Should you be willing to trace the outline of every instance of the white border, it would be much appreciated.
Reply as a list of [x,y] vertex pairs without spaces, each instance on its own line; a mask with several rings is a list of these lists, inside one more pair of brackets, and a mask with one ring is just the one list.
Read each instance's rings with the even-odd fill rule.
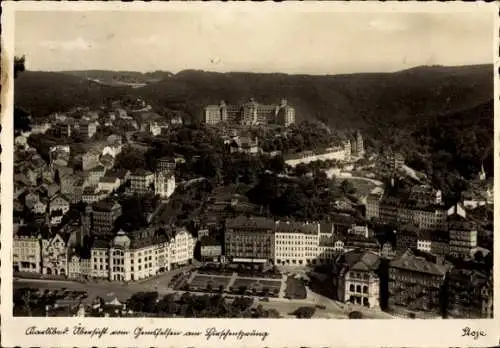
[[[498,5],[494,3],[435,3],[321,2],[252,3],[186,2],[167,3],[71,2],[23,2],[2,2],[2,126],[1,141],[2,147],[1,200],[1,244],[2,248],[1,257],[1,332],[2,346],[119,346],[220,347],[224,346],[267,347],[287,346],[292,347],[329,347],[417,346],[421,347],[456,346],[479,347],[499,345],[500,330],[499,319],[468,320],[354,320],[312,319],[304,320],[280,319],[276,320],[268,319],[251,320],[247,319],[116,319],[112,320],[101,318],[13,318],[12,313],[12,269],[11,265],[13,185],[13,117],[13,83],[12,68],[14,41],[14,12],[19,11],[169,11],[232,11],[236,9],[247,11],[278,11],[321,12],[325,11],[348,12],[453,12],[490,11],[495,18],[493,50],[495,60],[494,95],[499,96],[498,70],[499,66],[499,55],[498,38],[499,32]],[[136,340],[131,337],[116,339],[108,335],[101,338],[88,339],[76,336],[28,336],[24,334],[27,327],[34,325],[39,327],[56,326],[62,328],[82,324],[88,328],[96,328],[107,326],[111,329],[133,329],[139,326],[150,329],[159,328],[169,328],[181,330],[204,330],[211,327],[250,331],[254,330],[271,332],[265,342],[257,338],[240,341],[230,338],[225,340],[178,337],[143,338]],[[477,339],[461,337],[462,328],[466,326],[486,331],[488,336]],[[499,134],[497,116],[499,101],[497,96],[495,100],[495,173],[500,163],[497,157]],[[495,318],[499,318],[499,278],[494,278]],[[495,221],[500,221],[500,209],[495,209]],[[500,256],[497,250],[494,265],[500,264]],[[494,188],[500,187],[499,178],[495,178]],[[498,243],[495,238],[495,250]]]

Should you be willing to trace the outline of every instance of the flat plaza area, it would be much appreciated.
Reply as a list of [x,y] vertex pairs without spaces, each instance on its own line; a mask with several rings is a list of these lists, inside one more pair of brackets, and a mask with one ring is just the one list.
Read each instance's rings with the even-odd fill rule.
[[[292,312],[301,307],[310,306],[317,308],[313,318],[347,319],[350,311],[361,311],[365,318],[380,319],[395,318],[390,314],[377,310],[343,304],[312,291],[290,274],[283,274],[282,279],[275,279],[239,276],[237,273],[220,275],[198,273],[192,266],[165,273],[154,278],[139,282],[125,284],[116,282],[100,281],[79,282],[67,280],[26,279],[14,279],[13,288],[24,288],[47,289],[51,290],[62,289],[80,291],[86,291],[89,300],[99,297],[115,296],[121,301],[125,301],[135,293],[143,291],[156,291],[161,295],[172,293],[183,293],[187,290],[173,289],[171,285],[173,278],[186,275],[186,283],[190,284],[190,292],[201,295],[206,294],[223,292],[225,296],[242,296],[237,292],[245,289],[244,296],[255,296],[255,306],[261,305],[266,309],[276,309],[283,318],[293,318]],[[301,293],[303,287],[304,295],[299,298],[289,295]],[[264,296],[260,293],[265,290],[269,294],[275,294],[272,296]],[[207,287],[214,290],[208,292]]]

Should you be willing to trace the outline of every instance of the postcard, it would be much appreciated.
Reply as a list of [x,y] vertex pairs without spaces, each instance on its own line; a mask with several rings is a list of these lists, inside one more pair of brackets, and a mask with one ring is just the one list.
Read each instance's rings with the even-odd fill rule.
[[499,345],[498,278],[493,275],[499,261],[495,234],[498,209],[494,211],[498,134],[494,116],[498,106],[499,32],[497,3],[235,2],[22,2],[2,3],[1,214],[1,346],[272,347],[486,347]]

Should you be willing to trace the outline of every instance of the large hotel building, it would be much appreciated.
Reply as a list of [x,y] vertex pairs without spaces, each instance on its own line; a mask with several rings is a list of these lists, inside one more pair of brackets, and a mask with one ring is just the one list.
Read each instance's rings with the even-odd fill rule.
[[280,104],[271,104],[269,105],[257,103],[254,99],[250,99],[250,101],[239,106],[229,105],[222,101],[217,105],[209,105],[204,108],[204,121],[208,124],[217,124],[221,122],[238,123],[242,125],[273,124],[280,124],[285,126],[289,126],[295,122],[295,108],[289,105],[284,98]]

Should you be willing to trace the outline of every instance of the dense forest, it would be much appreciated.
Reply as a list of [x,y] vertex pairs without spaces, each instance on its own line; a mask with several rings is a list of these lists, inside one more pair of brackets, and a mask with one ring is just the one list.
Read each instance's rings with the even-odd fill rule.
[[[202,106],[225,100],[229,103],[241,103],[252,97],[263,103],[276,103],[285,98],[296,107],[298,121],[307,120],[319,120],[335,128],[359,128],[363,130],[379,129],[388,126],[392,127],[421,120],[436,114],[465,109],[490,100],[493,93],[492,82],[493,70],[491,65],[460,67],[421,67],[394,73],[379,73],[319,76],[305,75],[238,73],[218,73],[190,70],[182,71],[174,75],[169,73],[159,81],[150,83],[141,88],[113,87],[89,81],[86,77],[100,79],[124,75],[125,81],[131,73],[110,72],[106,74],[100,72],[84,75],[80,72],[63,73],[26,71],[16,80],[15,91],[16,104],[26,109],[36,117],[63,110],[78,104],[98,106],[109,100],[130,95],[143,97],[160,112],[180,111],[188,121],[200,121]],[[157,71],[153,76],[156,80],[162,73]]]
[[[30,114],[34,119],[78,105],[97,107],[117,99],[143,98],[161,114],[177,112],[187,121],[200,122],[202,106],[224,99],[229,103],[240,103],[251,97],[262,103],[274,103],[285,97],[296,107],[297,121],[320,121],[330,126],[331,132],[309,126],[297,128],[311,129],[312,133],[302,132],[298,135],[292,130],[292,137],[279,139],[264,133],[258,134],[265,151],[280,150],[287,152],[292,148],[297,150],[325,146],[332,140],[355,129],[360,129],[365,139],[365,147],[379,153],[384,153],[391,149],[402,152],[410,166],[423,172],[447,193],[459,192],[467,188],[467,181],[475,176],[483,163],[488,174],[493,174],[493,90],[492,86],[493,70],[491,64],[460,67],[419,67],[395,73],[381,73],[321,76],[274,74],[222,73],[188,70],[173,74],[166,72],[142,73],[96,71],[59,73],[26,71],[19,74],[15,84],[16,126]],[[226,182],[236,177],[249,182],[255,182],[246,172],[233,172],[236,164],[214,155],[222,150],[220,142],[215,140],[213,134],[202,134],[206,129],[201,132],[185,130],[166,142],[159,140],[146,158],[175,153],[180,153],[188,157],[198,155],[205,159],[196,164],[199,172]],[[92,82],[87,78],[147,81],[147,85],[140,88],[118,87]],[[148,168],[153,165],[146,159]],[[202,149],[196,147],[205,144]]]

